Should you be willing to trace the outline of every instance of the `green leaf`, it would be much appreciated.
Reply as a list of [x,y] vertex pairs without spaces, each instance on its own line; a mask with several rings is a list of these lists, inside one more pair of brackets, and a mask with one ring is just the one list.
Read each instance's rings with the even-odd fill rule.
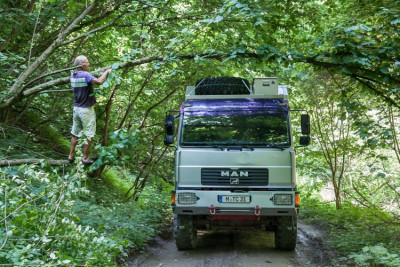
[[359,29],[361,27],[359,25],[355,25],[355,26],[348,27],[344,29],[344,33],[345,32],[347,33],[352,32]]
[[257,18],[257,20],[255,24],[253,25],[255,26],[263,24],[267,24],[266,23],[262,18]]
[[400,23],[400,19],[395,19],[397,20],[394,20],[390,22],[392,25]]
[[202,19],[204,20],[200,20],[200,22],[203,22],[210,23],[214,21],[211,19]]
[[379,141],[377,140],[372,140],[369,142],[373,145],[377,145]]
[[112,66],[113,71],[114,70],[118,69],[119,65],[119,63],[114,63]]
[[217,23],[223,20],[225,18],[222,16],[218,15],[214,20],[215,23]]
[[381,173],[381,172],[377,174],[377,177],[380,178],[385,178],[386,176],[386,174],[385,173]]

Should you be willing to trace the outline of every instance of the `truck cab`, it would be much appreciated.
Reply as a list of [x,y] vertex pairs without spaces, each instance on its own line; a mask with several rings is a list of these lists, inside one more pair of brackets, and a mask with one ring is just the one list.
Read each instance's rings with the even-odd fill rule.
[[[242,79],[242,85],[236,77],[215,77],[197,81],[196,86],[188,86],[185,98],[178,115],[167,114],[165,144],[172,144],[175,140],[175,120],[179,117],[177,132],[177,145],[175,153],[175,189],[172,193],[172,206],[174,214],[174,234],[178,250],[192,249],[196,246],[198,230],[212,230],[220,228],[233,228],[252,227],[275,232],[275,244],[278,249],[292,250],[296,247],[297,221],[300,198],[297,189],[295,151],[290,117],[291,113],[286,86],[278,86],[278,78],[254,78],[252,85]],[[302,114],[302,133],[307,135],[301,137],[300,144],[309,145],[309,118],[307,114]]]

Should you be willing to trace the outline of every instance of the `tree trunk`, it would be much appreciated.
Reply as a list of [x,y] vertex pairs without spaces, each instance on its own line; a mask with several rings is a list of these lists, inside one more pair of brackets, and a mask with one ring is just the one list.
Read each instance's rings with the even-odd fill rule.
[[336,209],[339,210],[342,208],[341,198],[340,193],[340,191],[336,191],[335,189],[335,199]]

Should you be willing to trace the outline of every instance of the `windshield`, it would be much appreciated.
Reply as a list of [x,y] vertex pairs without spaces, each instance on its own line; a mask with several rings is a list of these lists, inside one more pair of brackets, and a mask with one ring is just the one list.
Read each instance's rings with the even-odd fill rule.
[[211,111],[203,112],[189,111],[184,113],[181,140],[181,145],[186,146],[201,145],[214,146],[223,145],[258,146],[274,146],[289,147],[288,113],[283,111],[256,110],[248,111],[232,110],[230,111]]

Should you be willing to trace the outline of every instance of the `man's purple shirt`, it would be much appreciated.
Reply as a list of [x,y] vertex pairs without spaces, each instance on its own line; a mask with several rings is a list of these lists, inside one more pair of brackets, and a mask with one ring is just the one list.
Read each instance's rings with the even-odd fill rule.
[[72,88],[74,93],[74,106],[79,107],[89,107],[93,106],[96,102],[96,99],[93,93],[93,91],[92,82],[95,77],[93,76],[89,73],[85,71],[77,71],[72,74],[70,79]]

